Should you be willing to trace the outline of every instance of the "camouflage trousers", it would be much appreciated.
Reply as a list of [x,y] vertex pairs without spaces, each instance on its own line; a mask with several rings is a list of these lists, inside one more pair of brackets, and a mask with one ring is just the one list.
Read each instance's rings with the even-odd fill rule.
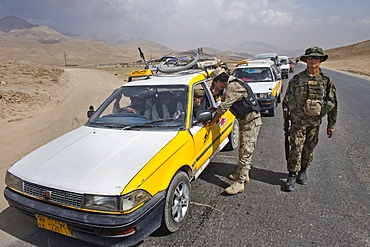
[[236,171],[236,175],[238,179],[237,181],[243,183],[251,168],[252,157],[256,145],[257,139],[259,133],[260,127],[262,124],[261,117],[259,117],[248,123],[242,120],[239,121],[239,139],[238,166]]
[[314,126],[307,126],[300,124],[292,122],[290,134],[290,151],[288,159],[287,166],[288,171],[292,171],[293,172],[301,170],[301,168],[308,168],[311,164],[313,160],[313,155],[314,149],[318,142],[319,131],[320,125]]

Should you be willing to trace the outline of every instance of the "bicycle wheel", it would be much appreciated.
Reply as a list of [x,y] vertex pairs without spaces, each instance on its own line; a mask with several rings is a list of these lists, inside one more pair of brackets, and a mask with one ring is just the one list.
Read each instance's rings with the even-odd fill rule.
[[198,52],[194,51],[188,51],[184,52],[181,52],[172,56],[171,57],[170,59],[166,59],[166,61],[162,61],[158,66],[158,70],[161,72],[166,73],[171,73],[178,72],[189,69],[195,65],[200,58],[200,56]]

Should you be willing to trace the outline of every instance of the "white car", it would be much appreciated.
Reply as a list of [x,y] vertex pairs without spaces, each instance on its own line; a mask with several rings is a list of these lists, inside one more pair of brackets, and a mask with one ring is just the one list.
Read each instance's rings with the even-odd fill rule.
[[287,56],[278,56],[278,61],[280,62],[278,62],[280,66],[279,65],[281,72],[282,78],[285,79],[283,78],[288,78],[288,77],[290,70],[289,57]]
[[239,78],[250,86],[256,95],[262,111],[268,111],[269,116],[275,116],[275,112],[276,106],[281,100],[282,88],[282,80],[279,69],[276,67],[274,62],[270,60],[245,60],[238,62],[237,67],[233,70],[232,75]]

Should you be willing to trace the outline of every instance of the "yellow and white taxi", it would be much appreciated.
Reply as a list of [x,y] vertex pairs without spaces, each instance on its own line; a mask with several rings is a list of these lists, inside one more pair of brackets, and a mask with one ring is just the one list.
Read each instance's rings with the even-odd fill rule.
[[260,60],[243,60],[238,62],[236,67],[232,73],[234,76],[239,78],[249,85],[253,91],[256,95],[262,111],[268,111],[269,116],[274,116],[277,104],[281,102],[283,83],[281,73],[279,69],[272,60],[258,59]]
[[[179,229],[188,214],[191,194],[190,182],[196,179],[207,166],[213,156],[223,148],[235,149],[238,145],[239,137],[239,125],[229,110],[221,117],[219,123],[207,128],[201,123],[211,119],[213,114],[209,109],[217,105],[210,91],[211,79],[208,72],[200,70],[188,70],[175,73],[153,75],[150,70],[140,70],[131,74],[130,81],[113,92],[96,110],[91,106],[88,112],[89,120],[82,126],[54,140],[31,153],[11,166],[6,175],[5,197],[10,204],[35,220],[39,227],[89,242],[102,245],[134,245],[159,228],[165,231],[173,232]],[[199,106],[193,103],[200,102]]]

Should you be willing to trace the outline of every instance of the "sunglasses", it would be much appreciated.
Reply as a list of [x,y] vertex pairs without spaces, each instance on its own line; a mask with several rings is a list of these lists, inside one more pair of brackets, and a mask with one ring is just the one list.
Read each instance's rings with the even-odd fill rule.
[[315,59],[318,60],[322,58],[319,56],[308,56],[307,59],[310,60]]

